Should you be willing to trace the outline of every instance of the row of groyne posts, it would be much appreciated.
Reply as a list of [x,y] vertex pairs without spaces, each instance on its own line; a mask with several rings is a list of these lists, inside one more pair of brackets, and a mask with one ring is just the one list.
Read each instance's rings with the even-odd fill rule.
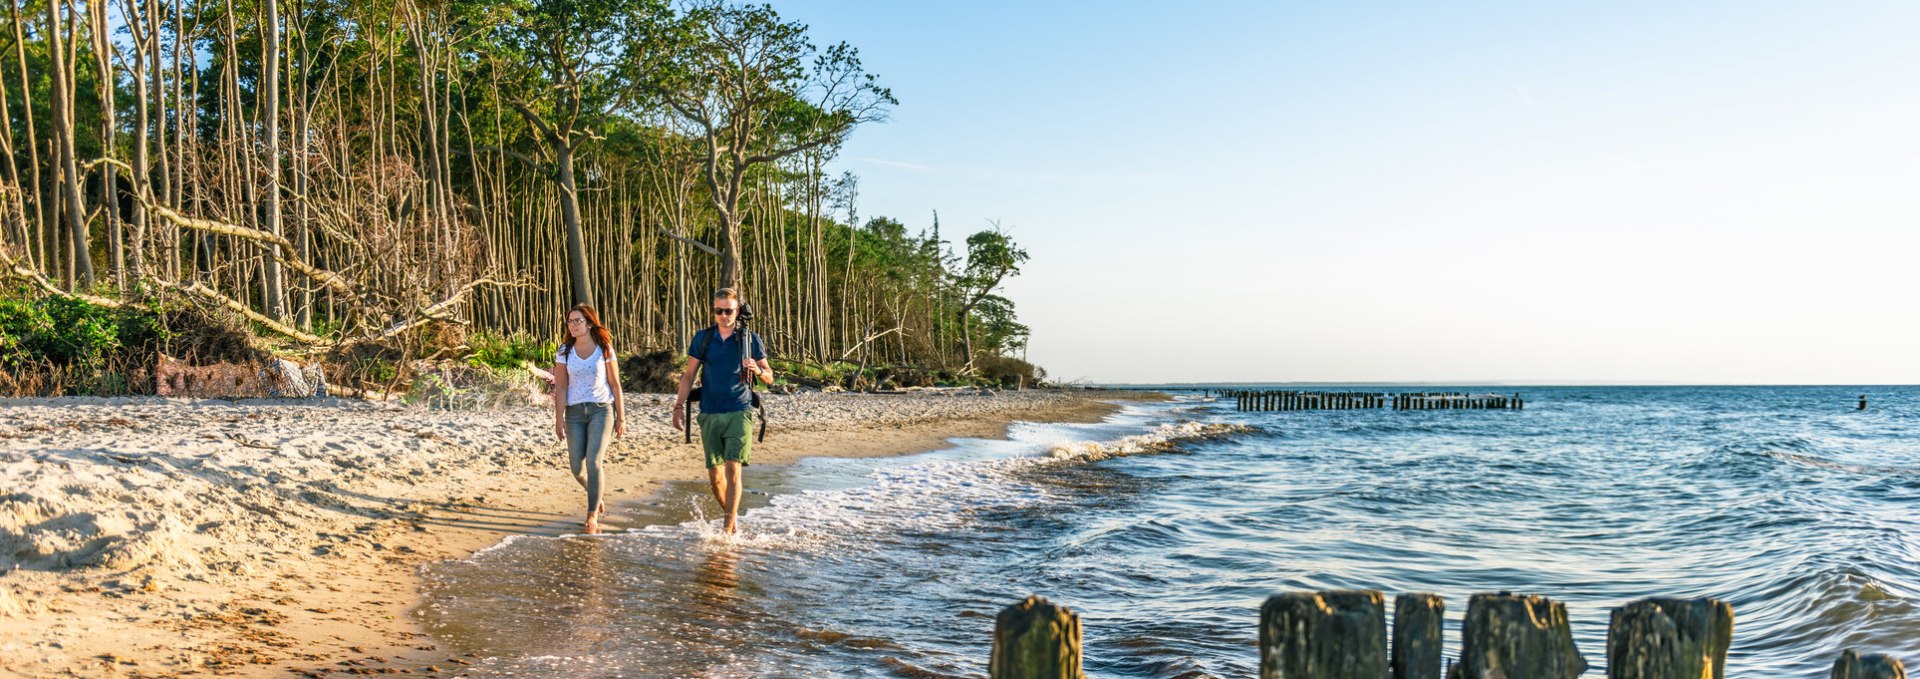
[[1412,392],[1385,393],[1226,389],[1222,390],[1206,390],[1205,395],[1233,399],[1239,411],[1355,410],[1389,407],[1395,410],[1522,410],[1525,404],[1520,395]]
[[[1442,675],[1443,600],[1433,594],[1403,594],[1395,597],[1392,631],[1386,623],[1384,594],[1371,590],[1281,593],[1268,599],[1259,611],[1259,679],[1439,679]],[[1716,599],[1646,598],[1613,610],[1606,641],[1608,679],[1724,679],[1726,654],[1731,643],[1734,620],[1732,607]],[[1564,605],[1540,596],[1503,593],[1472,595],[1462,625],[1461,653],[1445,670],[1445,679],[1573,679],[1590,667],[1575,647]],[[989,673],[991,679],[1083,679],[1080,618],[1069,610],[1036,596],[1001,610],[996,619]],[[1886,654],[1866,654],[1844,649],[1831,668],[1830,679],[1905,679],[1902,661]]]

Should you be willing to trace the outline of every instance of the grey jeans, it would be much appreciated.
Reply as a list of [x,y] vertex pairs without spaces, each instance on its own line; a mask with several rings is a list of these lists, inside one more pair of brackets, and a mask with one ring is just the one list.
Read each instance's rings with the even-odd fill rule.
[[582,403],[566,406],[567,439],[570,470],[575,478],[588,492],[588,513],[596,512],[602,499],[603,479],[601,460],[610,440],[613,421],[610,405],[605,403]]

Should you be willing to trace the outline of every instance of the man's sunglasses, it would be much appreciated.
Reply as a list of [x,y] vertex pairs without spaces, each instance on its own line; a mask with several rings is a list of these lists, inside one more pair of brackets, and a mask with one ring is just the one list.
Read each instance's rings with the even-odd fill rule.
[[736,309],[724,308],[716,308],[712,311],[717,315],[731,315],[735,313]]

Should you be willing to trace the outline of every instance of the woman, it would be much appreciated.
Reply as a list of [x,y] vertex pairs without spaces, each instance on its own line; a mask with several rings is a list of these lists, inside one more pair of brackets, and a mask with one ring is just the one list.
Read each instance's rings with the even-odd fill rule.
[[577,481],[588,491],[588,512],[584,527],[587,534],[599,533],[599,517],[604,512],[602,456],[612,437],[623,436],[625,431],[623,397],[609,334],[590,305],[579,304],[569,311],[555,364],[553,396],[556,434],[568,444],[570,469]]

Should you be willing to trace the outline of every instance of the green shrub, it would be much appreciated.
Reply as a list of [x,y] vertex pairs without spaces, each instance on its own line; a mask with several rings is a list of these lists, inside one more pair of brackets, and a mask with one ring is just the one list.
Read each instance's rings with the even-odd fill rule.
[[376,383],[385,383],[393,380],[399,375],[399,364],[393,361],[376,358],[367,358],[360,361],[360,370],[366,380]]
[[471,352],[468,358],[469,363],[476,367],[489,367],[502,370],[517,369],[525,361],[540,366],[552,365],[557,347],[551,342],[524,335],[502,336],[489,333],[476,333],[466,339]]
[[1009,387],[1018,385],[1036,386],[1044,380],[1046,375],[1044,370],[1024,360],[1003,356],[983,356],[975,360],[975,370],[979,377],[988,384]]
[[163,318],[164,310],[158,302],[129,303],[119,308],[104,307],[81,300],[62,296],[35,296],[23,288],[0,293],[0,366],[17,367],[29,362],[44,362],[55,366],[100,369],[110,362],[144,361],[163,348],[170,336]]

